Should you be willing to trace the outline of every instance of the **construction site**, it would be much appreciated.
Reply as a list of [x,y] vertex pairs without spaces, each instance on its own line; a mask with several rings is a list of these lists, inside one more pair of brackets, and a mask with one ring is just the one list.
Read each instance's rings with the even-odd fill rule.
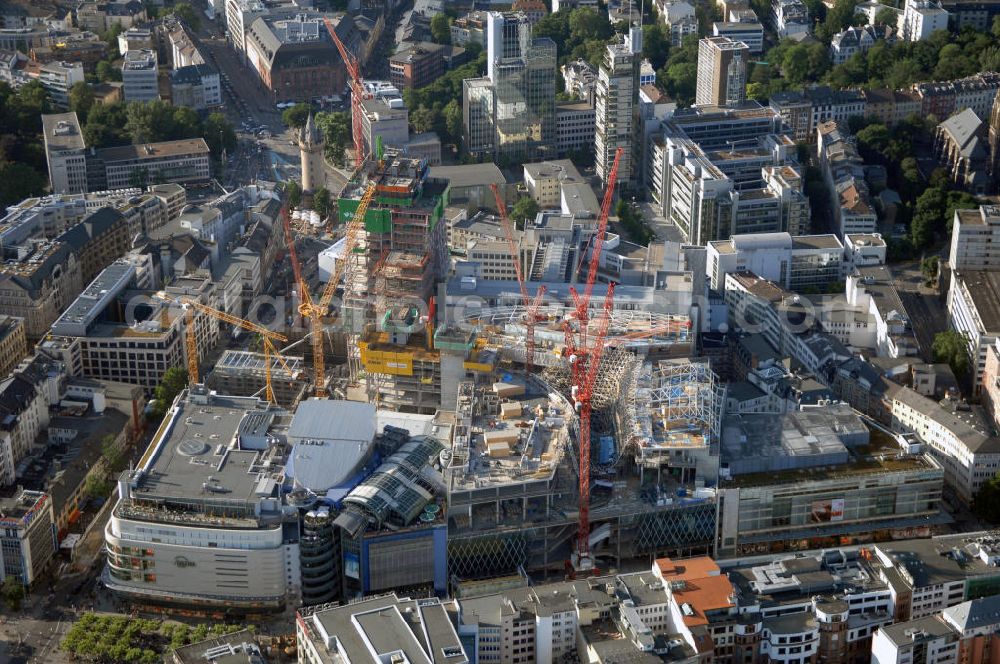
[[[546,285],[533,283],[516,243],[514,230],[499,192],[493,188],[520,295],[515,306],[437,307],[435,290],[451,272],[444,208],[448,205],[448,182],[430,177],[427,162],[375,145],[370,156],[356,131],[354,156],[359,166],[337,204],[344,235],[334,244],[335,264],[321,296],[314,300],[301,274],[290,231],[288,239],[303,302],[298,311],[311,320],[315,396],[325,397],[329,390],[323,355],[327,337],[348,356],[343,388],[346,398],[368,401],[379,409],[454,419],[440,456],[449,577],[453,582],[514,573],[549,575],[584,574],[658,556],[684,556],[710,551],[714,541],[720,422],[725,392],[706,363],[691,363],[695,335],[688,315],[657,313],[628,305],[615,308],[615,282],[597,277],[622,150],[616,156],[594,233],[579,256],[568,298],[546,297]],[[340,311],[330,311],[333,297],[341,292]]]

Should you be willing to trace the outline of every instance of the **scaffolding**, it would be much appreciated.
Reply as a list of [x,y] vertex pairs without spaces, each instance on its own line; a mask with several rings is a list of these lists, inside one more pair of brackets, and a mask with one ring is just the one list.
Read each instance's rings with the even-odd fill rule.
[[[352,375],[363,383],[370,399],[385,407],[416,413],[433,412],[440,404],[440,356],[432,351],[433,321],[428,316],[434,284],[442,277],[447,263],[447,239],[445,225],[440,223],[447,195],[447,183],[429,178],[426,160],[410,158],[390,149],[365,172],[366,186],[374,185],[374,197],[365,214],[365,229],[362,240],[346,259],[345,304],[348,358]],[[353,211],[363,186],[352,181],[339,204],[342,219]]]

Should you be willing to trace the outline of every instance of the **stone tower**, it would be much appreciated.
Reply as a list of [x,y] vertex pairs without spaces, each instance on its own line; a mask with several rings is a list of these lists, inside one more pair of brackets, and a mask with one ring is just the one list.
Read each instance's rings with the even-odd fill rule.
[[301,183],[303,191],[312,193],[325,186],[325,176],[324,155],[325,143],[322,135],[315,123],[311,112],[306,123],[299,133],[299,141],[301,165]]

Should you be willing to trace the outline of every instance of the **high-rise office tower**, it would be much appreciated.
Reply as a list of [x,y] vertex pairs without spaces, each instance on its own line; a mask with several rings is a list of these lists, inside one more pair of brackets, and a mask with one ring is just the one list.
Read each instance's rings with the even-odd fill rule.
[[632,187],[636,145],[633,140],[636,127],[638,84],[638,73],[642,50],[641,29],[633,27],[621,43],[609,44],[600,67],[595,92],[596,107],[595,150],[595,171],[606,186],[617,148],[624,148],[618,171],[618,184],[626,189]]
[[745,43],[722,36],[700,39],[699,46],[696,94],[695,105],[736,106],[746,100],[746,77],[749,49]]
[[553,155],[556,146],[555,99],[555,82],[557,61],[555,43],[549,38],[531,39],[531,23],[523,12],[490,12],[487,25],[488,43],[487,76],[483,79],[466,79],[463,86],[463,101],[466,147],[471,154],[519,162]]

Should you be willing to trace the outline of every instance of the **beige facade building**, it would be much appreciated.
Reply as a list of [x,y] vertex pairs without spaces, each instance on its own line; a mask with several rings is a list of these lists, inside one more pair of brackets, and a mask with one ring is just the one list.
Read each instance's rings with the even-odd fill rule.
[[724,107],[738,105],[746,100],[746,77],[749,49],[745,43],[723,36],[703,38],[699,43],[696,94],[695,104],[699,105]]

